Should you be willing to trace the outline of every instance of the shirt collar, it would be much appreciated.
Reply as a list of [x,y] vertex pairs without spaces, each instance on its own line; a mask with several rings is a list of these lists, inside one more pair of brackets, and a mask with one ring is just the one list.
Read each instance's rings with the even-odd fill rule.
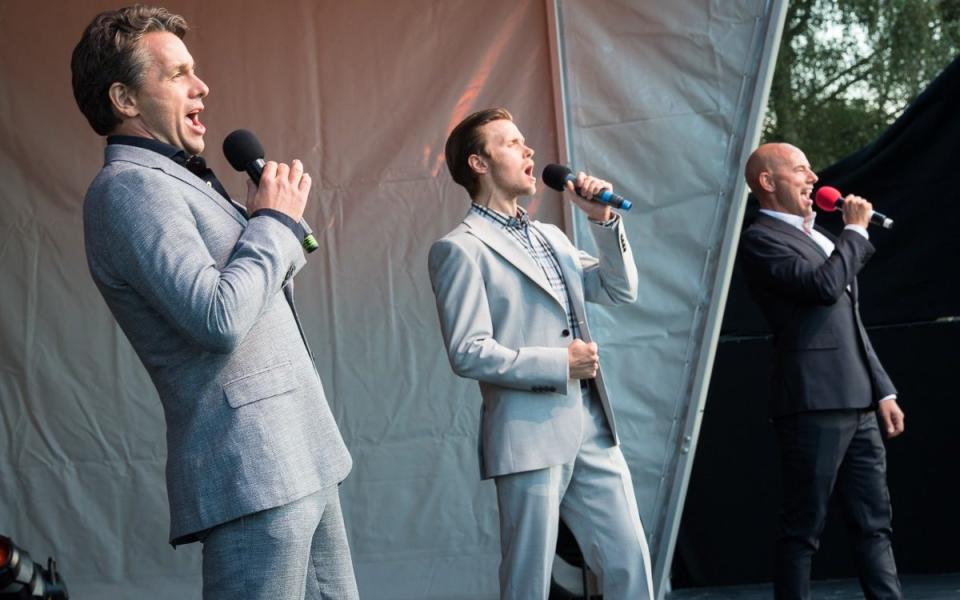
[[184,150],[158,140],[139,136],[121,135],[111,135],[107,137],[107,144],[120,144],[138,147],[155,152],[173,160],[182,166],[186,164],[188,157]]
[[489,207],[480,205],[475,202],[472,205],[472,210],[488,219],[493,221],[506,228],[525,229],[529,222],[529,218],[528,214],[523,207],[517,206],[517,216],[510,216]]
[[806,221],[808,227],[811,231],[814,225],[817,213],[814,210],[809,217],[805,218],[798,215],[765,209],[760,209],[760,213],[770,216],[786,223],[804,232],[804,225]]

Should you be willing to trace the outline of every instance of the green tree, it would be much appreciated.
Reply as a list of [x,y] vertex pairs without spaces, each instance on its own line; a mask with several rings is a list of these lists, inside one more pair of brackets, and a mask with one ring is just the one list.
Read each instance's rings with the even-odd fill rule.
[[942,69],[954,59],[960,50],[960,0],[792,0],[789,5],[768,104],[763,136],[764,141],[789,141],[804,150],[814,168],[823,168],[856,151],[879,136]]

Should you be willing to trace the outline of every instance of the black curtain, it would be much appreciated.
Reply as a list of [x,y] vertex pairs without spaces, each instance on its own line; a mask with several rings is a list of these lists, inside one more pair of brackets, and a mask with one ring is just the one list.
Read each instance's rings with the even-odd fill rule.
[[[894,512],[894,548],[901,574],[960,572],[960,495],[957,485],[960,437],[953,427],[960,421],[960,398],[955,373],[960,374],[960,195],[955,181],[960,170],[960,58],[956,59],[875,142],[821,171],[819,184],[862,196],[896,222],[891,231],[870,227],[871,241],[878,250],[859,277],[862,316],[876,350],[900,393],[899,401],[906,414],[906,434],[887,443],[888,477]],[[673,587],[739,584],[770,581],[772,547],[780,489],[775,442],[766,412],[771,348],[769,330],[735,270],[727,305],[700,437],[673,564]],[[838,507],[834,505],[814,565],[814,579],[856,576]],[[838,232],[844,226],[839,213],[818,212],[817,223]],[[745,228],[757,211],[756,203],[750,200],[745,218]]]

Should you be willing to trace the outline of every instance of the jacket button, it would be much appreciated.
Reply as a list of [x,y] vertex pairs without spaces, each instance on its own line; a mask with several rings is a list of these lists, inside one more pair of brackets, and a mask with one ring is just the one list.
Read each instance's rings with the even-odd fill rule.
[[567,329],[563,329],[561,333],[562,337],[567,337],[570,335],[570,331]]

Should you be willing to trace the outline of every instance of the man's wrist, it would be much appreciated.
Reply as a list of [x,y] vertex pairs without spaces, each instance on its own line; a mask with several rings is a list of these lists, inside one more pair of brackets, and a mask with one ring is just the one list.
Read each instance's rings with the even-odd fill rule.
[[602,227],[607,228],[611,228],[615,226],[619,221],[620,217],[619,213],[611,211],[610,213],[610,218],[605,220],[601,219],[596,219],[588,216],[588,221],[593,224]]
[[869,240],[869,235],[867,230],[864,226],[853,224],[847,224],[844,229],[848,229],[853,231],[859,234],[865,238]]
[[276,219],[289,229],[296,238],[299,243],[304,238],[306,234],[302,226],[290,216],[286,214],[276,210],[268,208],[263,208],[256,211],[251,215],[251,219],[259,217],[270,217]]

